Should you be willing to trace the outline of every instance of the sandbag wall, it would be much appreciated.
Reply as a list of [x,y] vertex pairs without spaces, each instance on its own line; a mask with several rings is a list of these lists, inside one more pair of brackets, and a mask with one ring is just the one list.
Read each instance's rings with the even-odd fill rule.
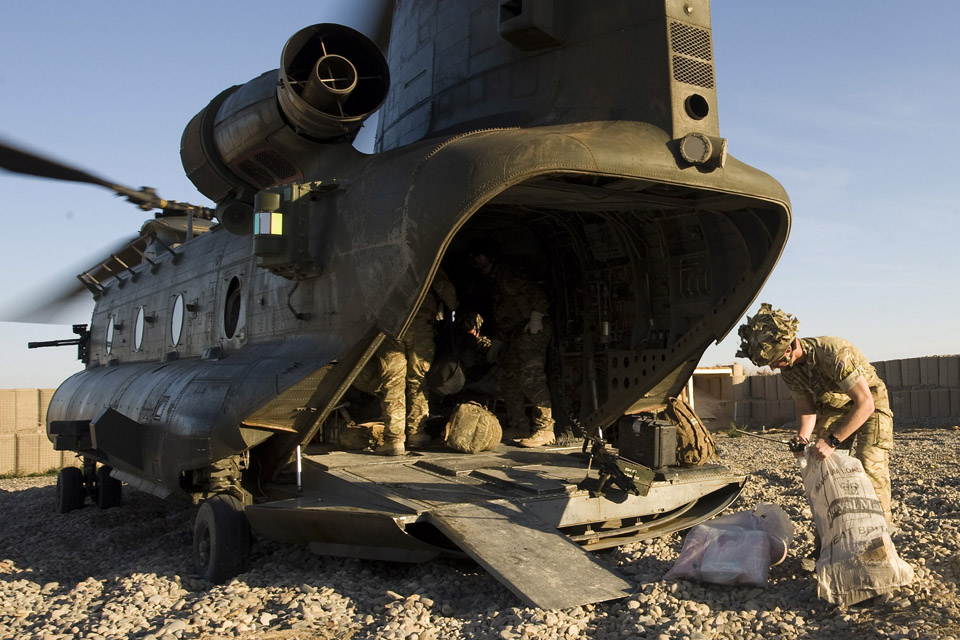
[[53,389],[1,389],[0,394],[0,475],[25,475],[45,472],[77,463],[74,453],[55,451],[45,432],[46,411],[54,391]]

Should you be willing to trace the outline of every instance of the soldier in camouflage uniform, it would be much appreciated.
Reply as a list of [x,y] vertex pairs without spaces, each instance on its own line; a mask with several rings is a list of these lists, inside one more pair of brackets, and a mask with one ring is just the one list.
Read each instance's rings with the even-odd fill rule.
[[436,350],[434,323],[441,318],[445,308],[454,311],[458,305],[455,288],[441,267],[437,272],[427,297],[421,306],[402,340],[406,363],[406,441],[408,446],[417,447],[429,444],[432,438],[424,431],[424,421],[429,415],[429,406],[425,381],[430,369]]
[[429,405],[425,387],[425,379],[429,371],[435,352],[433,323],[441,311],[441,302],[451,309],[456,309],[457,303],[455,288],[441,268],[436,274],[429,293],[400,342],[387,338],[355,380],[354,385],[362,391],[376,394],[380,400],[384,427],[384,443],[375,449],[375,453],[383,455],[401,455],[405,453],[405,446],[418,447],[429,444],[431,438],[423,429],[423,424],[429,413]]
[[362,391],[375,394],[380,401],[382,419],[384,423],[383,443],[374,449],[375,453],[383,455],[401,455],[405,453],[404,443],[405,439],[404,428],[406,418],[405,375],[407,368],[406,358],[401,344],[388,337],[376,351],[374,355],[354,380],[354,386]]
[[[493,311],[496,328],[494,340],[480,334],[478,321],[471,331],[482,348],[489,349],[499,342],[500,350],[501,390],[507,414],[507,428],[504,432],[504,439],[517,439],[519,446],[536,447],[553,444],[555,439],[550,396],[545,371],[545,357],[553,332],[547,313],[549,302],[545,292],[533,282],[500,261],[499,249],[492,242],[482,241],[474,244],[471,250],[475,266],[484,274],[492,279]],[[533,406],[533,430],[532,434],[526,415],[524,401],[526,397]]]
[[854,455],[861,463],[875,489],[888,524],[892,524],[889,458],[893,443],[893,416],[886,387],[874,368],[857,348],[848,341],[835,337],[797,338],[797,319],[764,303],[758,313],[738,329],[742,342],[736,356],[749,358],[754,364],[780,370],[784,381],[794,398],[798,422],[797,441],[806,442],[815,434],[817,438],[813,453],[821,458],[829,457],[841,443],[855,437]]

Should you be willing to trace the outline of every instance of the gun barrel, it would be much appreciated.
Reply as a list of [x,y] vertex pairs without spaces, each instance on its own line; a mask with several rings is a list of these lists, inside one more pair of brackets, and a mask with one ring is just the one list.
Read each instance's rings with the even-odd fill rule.
[[80,344],[80,338],[75,338],[73,339],[69,339],[35,342],[28,342],[28,348],[56,347],[61,346],[76,346]]

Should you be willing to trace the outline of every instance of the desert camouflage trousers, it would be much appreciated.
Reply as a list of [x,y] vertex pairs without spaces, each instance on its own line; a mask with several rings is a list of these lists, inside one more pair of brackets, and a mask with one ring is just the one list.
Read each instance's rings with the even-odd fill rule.
[[552,333],[550,325],[544,322],[543,332],[536,334],[521,333],[514,337],[505,348],[501,364],[500,388],[506,409],[508,428],[526,434],[530,433],[530,425],[527,420],[524,399],[529,400],[533,408],[533,433],[542,429],[553,429],[552,409],[545,370],[545,360]]
[[[890,452],[893,446],[893,418],[888,415],[875,411],[855,433],[855,439],[851,453],[862,463],[865,472],[874,487],[888,524],[892,524],[891,497],[891,480],[889,468]],[[845,417],[845,412],[827,412],[819,416],[816,432],[818,438],[826,435]]]
[[425,380],[435,353],[435,348],[432,325],[416,318],[401,343],[388,339],[379,347],[375,354],[353,382],[355,386],[365,392],[376,394],[380,402],[385,440],[404,442],[406,434],[411,435],[422,431],[424,419],[430,414],[425,384]]
[[406,404],[404,384],[406,361],[403,351],[394,343],[388,340],[383,343],[354,380],[354,386],[365,392],[374,394],[379,398],[381,409],[381,419],[384,424],[384,440],[392,442],[404,442],[404,426],[406,418]]
[[406,334],[403,342],[406,364],[406,400],[407,404],[406,431],[408,435],[422,433],[424,420],[429,416],[429,404],[425,380],[429,372],[435,353],[434,331],[433,325],[426,321],[418,314]]

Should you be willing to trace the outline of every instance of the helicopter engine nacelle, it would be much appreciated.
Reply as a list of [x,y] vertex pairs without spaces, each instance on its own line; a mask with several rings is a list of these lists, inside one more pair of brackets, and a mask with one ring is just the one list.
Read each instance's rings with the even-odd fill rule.
[[253,193],[288,182],[308,180],[320,174],[325,167],[337,166],[354,151],[350,145],[365,120],[382,105],[389,87],[389,68],[377,45],[358,31],[341,25],[317,24],[298,31],[287,42],[282,52],[280,69],[267,72],[245,84],[223,91],[189,122],[181,139],[181,159],[187,175],[201,193],[218,203],[217,217],[228,229],[242,234],[251,232]]

